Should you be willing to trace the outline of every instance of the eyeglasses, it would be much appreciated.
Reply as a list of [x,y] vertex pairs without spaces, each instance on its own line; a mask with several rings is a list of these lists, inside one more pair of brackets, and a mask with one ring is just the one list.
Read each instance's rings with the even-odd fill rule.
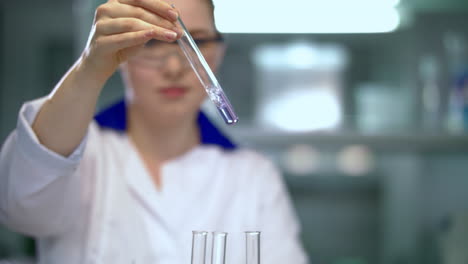
[[[184,68],[189,68],[190,66],[182,51],[176,42],[169,43],[153,39],[146,43],[144,49],[136,55],[130,61],[141,66],[149,68],[155,68],[159,69],[165,66],[170,56],[175,55],[179,60],[179,61]],[[212,57],[218,45],[224,42],[224,37],[220,34],[216,34],[218,35],[208,38],[200,38],[194,39],[195,42],[205,58]]]

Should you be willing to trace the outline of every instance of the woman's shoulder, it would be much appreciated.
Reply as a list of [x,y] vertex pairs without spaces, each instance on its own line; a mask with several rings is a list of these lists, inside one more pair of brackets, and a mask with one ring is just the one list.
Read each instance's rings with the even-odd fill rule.
[[238,147],[234,149],[227,150],[216,146],[209,146],[211,145],[202,147],[207,153],[211,153],[212,157],[218,160],[219,164],[223,164],[233,170],[246,169],[252,169],[271,168],[275,169],[275,166],[272,160],[264,154],[260,152],[250,148],[244,147]]
[[97,122],[93,120],[89,125],[88,134],[88,141],[87,148],[97,150],[95,151],[101,152],[107,150],[113,151],[120,150],[128,145],[127,142],[127,138],[126,134],[115,130],[101,127]]
[[242,160],[248,162],[257,162],[266,163],[270,162],[269,158],[267,158],[264,154],[250,148],[244,147],[240,147],[237,149],[233,150],[231,154],[233,158]]

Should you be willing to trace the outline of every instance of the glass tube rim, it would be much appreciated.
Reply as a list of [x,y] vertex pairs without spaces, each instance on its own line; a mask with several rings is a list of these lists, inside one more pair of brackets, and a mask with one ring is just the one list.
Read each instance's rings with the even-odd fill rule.
[[209,233],[206,231],[199,230],[195,230],[191,232],[195,235],[199,234],[203,235],[207,235]]

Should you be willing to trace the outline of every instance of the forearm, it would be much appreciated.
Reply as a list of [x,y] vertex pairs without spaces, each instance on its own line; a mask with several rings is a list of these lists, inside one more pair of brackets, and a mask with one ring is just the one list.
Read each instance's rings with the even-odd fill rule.
[[75,148],[79,145],[86,133],[89,124],[93,117],[97,100],[104,84],[107,80],[106,76],[100,76],[97,71],[93,70],[92,66],[86,64],[80,58],[71,68],[57,85],[47,101],[42,107],[33,123],[32,128],[42,145],[55,152],[63,156],[67,156],[71,154]]

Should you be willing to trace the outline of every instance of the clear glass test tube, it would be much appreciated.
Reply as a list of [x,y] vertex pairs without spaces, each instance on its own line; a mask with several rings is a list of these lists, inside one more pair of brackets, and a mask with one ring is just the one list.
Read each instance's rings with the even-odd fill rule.
[[249,232],[245,232],[246,236],[246,264],[260,264],[260,232],[256,231],[247,231]]
[[204,231],[193,231],[192,240],[192,249],[191,260],[191,264],[205,264],[206,249],[206,245],[207,237],[208,232]]
[[212,255],[212,264],[225,264],[226,241],[227,237],[227,233],[225,232],[213,232],[213,236]]
[[202,54],[179,16],[178,18],[178,22],[183,30],[183,35],[177,41],[180,47],[187,58],[192,68],[209,96],[210,100],[214,103],[224,120],[226,124],[233,124],[237,122],[238,118],[231,104]]

